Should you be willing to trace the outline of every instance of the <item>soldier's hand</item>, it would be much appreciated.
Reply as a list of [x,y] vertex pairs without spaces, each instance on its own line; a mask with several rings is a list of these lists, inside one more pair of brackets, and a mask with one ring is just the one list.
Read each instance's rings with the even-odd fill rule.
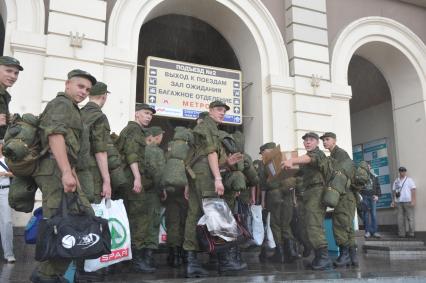
[[291,159],[283,161],[282,160],[281,165],[282,169],[291,169],[293,167],[293,163]]
[[190,186],[186,185],[184,191],[184,198],[187,200],[189,200],[189,187]]
[[137,179],[134,180],[133,191],[136,193],[141,193],[142,191],[142,185],[141,180]]
[[109,182],[103,182],[102,190],[101,195],[105,198],[110,199],[111,197],[111,190],[112,192],[111,186]]
[[239,153],[230,154],[228,155],[227,160],[227,164],[230,166],[234,165],[240,161],[243,160],[243,154],[242,154],[238,152]]
[[215,179],[215,192],[219,195],[217,196],[222,196],[224,193],[224,187],[221,179]]
[[6,114],[2,113],[4,114],[0,114],[0,126],[2,126],[6,125],[7,121]]
[[64,188],[64,192],[66,193],[75,192],[77,184],[77,181],[74,175],[70,172],[67,172],[62,175],[62,184]]

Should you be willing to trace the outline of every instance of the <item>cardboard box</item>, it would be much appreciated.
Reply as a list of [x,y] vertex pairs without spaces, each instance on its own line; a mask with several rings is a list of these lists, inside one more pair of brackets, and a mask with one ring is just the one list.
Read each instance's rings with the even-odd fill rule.
[[268,180],[278,178],[286,178],[290,177],[295,176],[299,169],[299,167],[295,166],[292,168],[287,170],[283,170],[281,166],[282,161],[284,161],[294,157],[298,157],[297,151],[286,151],[282,152],[279,144],[277,147],[273,149],[269,152],[264,155],[263,162],[265,166],[268,176]]

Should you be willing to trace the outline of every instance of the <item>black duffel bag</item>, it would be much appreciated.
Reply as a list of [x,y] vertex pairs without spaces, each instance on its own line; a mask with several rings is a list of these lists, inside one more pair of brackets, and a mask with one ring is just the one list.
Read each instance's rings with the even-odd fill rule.
[[107,220],[90,214],[81,209],[78,214],[69,212],[67,206],[76,202],[78,207],[79,203],[78,194],[74,193],[72,198],[68,203],[67,196],[64,195],[61,202],[61,206],[58,210],[58,214],[48,219],[43,219],[40,223],[37,239],[35,259],[38,261],[52,260],[60,258],[75,259],[94,259],[107,254],[111,254],[111,236]]

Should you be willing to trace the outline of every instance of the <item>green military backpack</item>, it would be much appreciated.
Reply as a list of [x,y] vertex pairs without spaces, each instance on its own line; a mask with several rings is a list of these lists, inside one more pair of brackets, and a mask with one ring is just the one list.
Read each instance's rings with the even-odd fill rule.
[[38,159],[46,153],[49,147],[42,149],[39,133],[39,118],[32,114],[26,113],[21,116],[16,114],[12,117],[11,122],[5,134],[3,151],[8,167],[15,176],[23,176],[21,177],[31,176],[37,167]]
[[358,191],[365,187],[369,181],[369,172],[368,165],[366,161],[362,161],[355,167],[354,174],[352,180],[352,189],[353,189]]

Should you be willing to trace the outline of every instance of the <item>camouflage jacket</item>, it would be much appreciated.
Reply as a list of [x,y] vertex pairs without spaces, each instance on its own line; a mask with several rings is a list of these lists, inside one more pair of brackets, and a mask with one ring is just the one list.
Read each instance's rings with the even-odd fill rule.
[[0,127],[0,139],[3,139],[7,128],[8,123],[9,125],[10,119],[9,104],[11,100],[11,96],[10,95],[3,87],[0,87],[0,114],[6,114],[6,125]]
[[41,138],[42,148],[48,147],[48,136],[55,134],[60,134],[64,136],[68,158],[71,165],[75,167],[81,147],[81,138],[83,129],[83,125],[79,108],[65,93],[59,92],[55,98],[49,102],[40,117],[39,123],[39,127],[41,131]]

